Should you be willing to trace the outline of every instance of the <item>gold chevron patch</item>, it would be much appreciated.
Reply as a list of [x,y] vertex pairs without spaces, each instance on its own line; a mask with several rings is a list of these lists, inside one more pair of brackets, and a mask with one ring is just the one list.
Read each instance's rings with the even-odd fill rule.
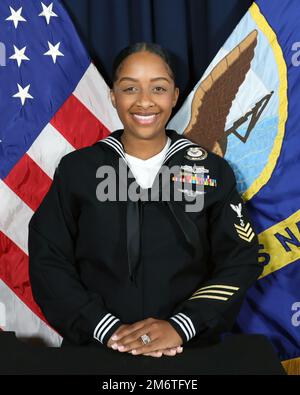
[[250,227],[250,223],[247,223],[244,227],[240,225],[234,224],[235,227],[240,238],[248,242],[251,242],[255,235],[255,234],[251,226]]

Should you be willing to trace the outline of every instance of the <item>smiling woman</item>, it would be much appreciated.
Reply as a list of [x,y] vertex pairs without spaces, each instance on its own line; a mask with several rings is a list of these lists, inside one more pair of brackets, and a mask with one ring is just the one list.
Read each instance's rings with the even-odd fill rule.
[[[29,229],[29,247],[30,277],[34,297],[51,325],[63,335],[64,340],[74,344],[110,347],[116,351],[159,357],[163,355],[173,356],[182,351],[182,345],[197,347],[217,342],[222,332],[229,330],[233,324],[247,290],[262,272],[262,265],[258,263],[258,244],[241,198],[237,192],[234,174],[225,160],[209,152],[166,126],[179,94],[168,53],[156,44],[139,43],[123,50],[116,59],[111,99],[124,126],[93,145],[68,154],[63,157],[55,173],[53,183],[44,200],[31,219]],[[97,175],[102,174],[103,182],[108,182],[104,174],[108,167],[114,171],[113,183],[126,185],[125,195],[118,192],[110,199],[99,199]],[[138,198],[132,198],[134,189],[143,192]],[[201,205],[191,205],[191,198],[195,201],[200,197]],[[168,177],[163,177],[168,169]]]
[[142,159],[147,159],[155,155],[161,151],[166,144],[167,138],[165,131],[165,126],[171,115],[172,111],[176,104],[179,94],[179,89],[175,86],[174,75],[169,57],[166,51],[155,44],[140,43],[131,47],[125,48],[117,58],[114,65],[113,86],[111,93],[112,102],[115,107],[124,126],[124,132],[121,139],[127,153]]

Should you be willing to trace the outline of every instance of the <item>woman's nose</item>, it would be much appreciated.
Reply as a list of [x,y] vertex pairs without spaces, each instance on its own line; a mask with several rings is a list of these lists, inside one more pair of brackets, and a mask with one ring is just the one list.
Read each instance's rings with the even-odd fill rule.
[[154,104],[153,100],[150,93],[146,91],[141,91],[137,100],[137,105],[138,105],[144,108],[152,107]]

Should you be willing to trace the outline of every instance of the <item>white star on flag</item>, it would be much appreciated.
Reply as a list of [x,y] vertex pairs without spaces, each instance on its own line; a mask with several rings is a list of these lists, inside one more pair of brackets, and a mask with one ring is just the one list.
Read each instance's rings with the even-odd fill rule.
[[58,15],[57,14],[53,12],[53,3],[52,3],[47,7],[42,1],[41,4],[43,8],[42,14],[41,12],[39,15],[40,16],[44,16],[47,22],[48,25],[50,22],[51,17],[58,17]]
[[23,60],[31,60],[25,55],[26,45],[24,48],[20,49],[19,49],[14,45],[15,54],[9,57],[11,58],[8,59],[12,59],[17,61],[18,65],[18,67],[20,67]]
[[8,21],[13,21],[15,27],[17,30],[18,24],[20,21],[26,22],[26,19],[21,15],[22,11],[22,7],[20,7],[16,12],[10,5],[11,16],[5,19]]
[[52,58],[54,63],[56,63],[56,58],[59,56],[64,56],[64,54],[59,51],[59,47],[61,43],[59,41],[55,46],[48,41],[49,51],[47,51],[44,55],[53,57]]
[[20,98],[22,103],[22,106],[24,106],[26,99],[33,99],[33,98],[29,93],[30,85],[31,84],[27,85],[24,89],[21,85],[17,84],[18,86],[19,92],[12,96],[15,98]]

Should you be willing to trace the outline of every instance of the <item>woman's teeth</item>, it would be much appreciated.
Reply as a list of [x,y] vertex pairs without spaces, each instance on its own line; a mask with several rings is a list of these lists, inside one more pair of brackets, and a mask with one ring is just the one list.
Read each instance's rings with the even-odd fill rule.
[[143,124],[151,124],[155,119],[157,115],[158,114],[146,115],[141,115],[133,114],[134,119],[140,123]]

